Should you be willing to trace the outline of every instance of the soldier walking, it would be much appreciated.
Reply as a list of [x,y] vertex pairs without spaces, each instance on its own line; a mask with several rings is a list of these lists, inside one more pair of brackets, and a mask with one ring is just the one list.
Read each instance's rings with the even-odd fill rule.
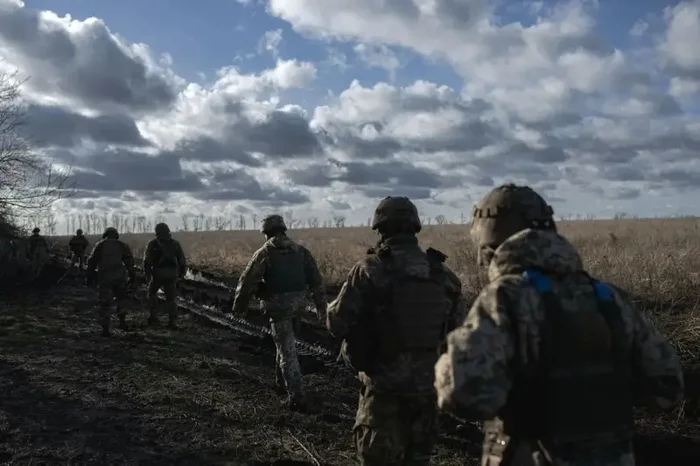
[[75,236],[72,237],[69,242],[69,247],[72,253],[70,267],[72,268],[77,262],[79,271],[82,273],[84,269],[86,252],[89,246],[89,242],[83,233],[83,229],[78,229]]
[[309,250],[293,241],[286,235],[287,228],[282,217],[278,215],[270,215],[263,219],[260,231],[267,237],[264,245],[255,252],[240,277],[236,289],[232,311],[233,315],[246,316],[250,300],[256,294],[260,297],[263,311],[270,321],[272,334],[276,347],[275,383],[278,389],[282,390],[286,387],[288,395],[287,403],[291,409],[307,411],[313,410],[305,394],[295,341],[295,330],[306,307],[306,291],[310,289],[319,318],[325,317],[326,303],[322,279],[316,262]]
[[376,248],[370,249],[367,255],[352,268],[338,296],[328,307],[327,326],[332,334],[343,341],[341,354],[350,367],[358,371],[363,384],[353,431],[356,451],[361,464],[366,466],[429,465],[438,429],[436,395],[434,388],[434,367],[442,348],[447,332],[461,324],[466,313],[461,291],[461,282],[444,263],[446,255],[434,249],[421,250],[416,235],[422,228],[416,207],[407,197],[387,197],[377,205],[371,229],[377,230],[381,238]]
[[557,232],[552,208],[530,187],[508,184],[493,189],[474,208],[470,234],[478,247],[478,264],[488,268],[489,284],[483,289],[472,307],[464,324],[449,335],[447,351],[436,364],[435,371],[439,407],[464,419],[485,421],[482,466],[563,465],[633,466],[635,461],[632,445],[634,427],[633,406],[640,403],[666,409],[673,407],[683,396],[684,380],[678,356],[666,338],[643,317],[624,290],[591,277],[585,270],[577,249]]
[[157,310],[158,304],[157,292],[161,288],[165,295],[167,312],[169,317],[169,327],[177,330],[177,282],[185,277],[187,269],[187,262],[181,245],[177,240],[173,239],[168,225],[164,223],[158,223],[155,228],[156,237],[149,242],[144,253],[143,266],[148,286],[148,295],[149,315],[148,324],[153,326],[158,324]]
[[102,336],[110,337],[110,325],[112,306],[116,303],[116,310],[121,330],[127,330],[126,319],[125,301],[129,285],[133,283],[135,278],[134,261],[131,250],[127,244],[120,240],[118,231],[113,227],[108,227],[102,236],[102,240],[96,243],[88,260],[86,284],[90,286],[96,283],[98,288],[99,320],[102,327]]
[[32,273],[33,279],[36,279],[40,274],[49,257],[49,245],[47,241],[40,233],[41,229],[37,227],[32,230],[32,234],[29,239],[29,253],[32,266]]

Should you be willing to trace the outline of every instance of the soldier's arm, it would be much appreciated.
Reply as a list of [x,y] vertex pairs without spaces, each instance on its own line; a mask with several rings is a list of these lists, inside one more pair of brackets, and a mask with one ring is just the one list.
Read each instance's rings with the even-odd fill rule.
[[147,245],[144,251],[143,260],[143,267],[145,275],[151,275],[153,267],[153,258],[154,242],[152,239]]
[[263,279],[267,266],[267,254],[263,249],[259,249],[253,256],[242,273],[239,279],[236,287],[234,300],[232,308],[232,313],[237,314],[244,313],[247,309],[250,301]]
[[304,255],[304,266],[307,283],[311,292],[316,309],[321,313],[325,313],[327,307],[326,296],[322,276],[319,270],[316,260],[308,249],[301,247]]
[[682,365],[675,349],[665,336],[657,329],[634,307],[630,307],[633,326],[633,333],[632,350],[633,356],[637,404],[650,406],[666,410],[674,407],[682,398],[684,394],[684,382]]
[[93,249],[87,262],[87,271],[93,271],[96,269],[97,265],[101,259],[103,244],[102,242],[98,242]]
[[175,252],[178,263],[179,273],[180,276],[183,277],[185,276],[187,269],[187,260],[184,253],[183,249],[179,241],[175,241]]
[[122,257],[122,261],[129,272],[130,276],[133,277],[135,272],[134,269],[135,261],[130,247],[126,243],[122,243],[123,248]]
[[468,310],[462,291],[462,282],[451,270],[447,269],[448,273],[448,292],[452,305],[448,318],[447,331],[451,331],[457,328],[463,324],[467,316]]
[[506,288],[493,283],[483,290],[469,311],[466,319],[463,324],[448,335],[447,342],[447,351],[439,359],[435,367],[435,386],[438,397],[438,405],[442,410],[456,414],[460,417],[471,420],[482,420],[492,418],[505,405],[508,393],[512,385],[512,373],[509,365],[515,353],[515,345],[510,329],[511,323],[505,310],[514,302]]
[[348,335],[351,328],[358,320],[362,312],[368,307],[373,287],[367,267],[364,261],[355,265],[351,270],[337,297],[328,305],[326,322],[326,326],[330,333],[336,338],[341,339]]

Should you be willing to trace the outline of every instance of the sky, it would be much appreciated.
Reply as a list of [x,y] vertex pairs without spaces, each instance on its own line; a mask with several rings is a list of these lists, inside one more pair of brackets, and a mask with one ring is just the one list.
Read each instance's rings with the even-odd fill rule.
[[78,193],[54,206],[62,212],[162,216],[176,227],[182,215],[231,216],[290,212],[297,218],[345,216],[347,224],[364,224],[381,198],[390,195],[410,196],[425,219],[441,215],[458,222],[489,189],[507,182],[531,185],[553,206],[556,216],[664,216],[700,213],[700,1],[640,0],[507,1],[465,0],[221,0],[202,2],[178,0],[26,0],[0,0],[0,73],[15,70],[30,79],[22,86],[29,133],[37,151],[61,167],[71,167]]

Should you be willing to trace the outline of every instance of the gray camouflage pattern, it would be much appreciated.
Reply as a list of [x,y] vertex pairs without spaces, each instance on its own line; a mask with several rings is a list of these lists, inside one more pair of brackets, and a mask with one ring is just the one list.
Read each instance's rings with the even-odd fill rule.
[[[276,363],[275,372],[277,377],[282,376],[291,399],[303,398],[304,391],[301,372],[296,349],[294,325],[306,310],[307,300],[307,291],[265,295],[261,302],[261,311],[269,318],[276,347]],[[232,313],[238,315],[246,315],[252,298],[257,292],[269,265],[268,255],[272,248],[289,248],[302,252],[304,256],[304,266],[311,295],[319,316],[325,315],[327,303],[321,275],[315,260],[307,249],[297,244],[285,235],[277,235],[267,240],[263,246],[255,252],[240,277],[236,288]]]
[[[440,409],[459,412],[460,417],[476,420],[494,419],[504,405],[513,382],[511,369],[514,358],[536,358],[539,341],[539,328],[544,318],[544,309],[538,292],[520,277],[524,269],[534,267],[552,273],[574,273],[583,271],[582,261],[576,249],[564,238],[556,232],[528,229],[512,236],[496,249],[488,269],[489,285],[484,288],[473,305],[463,325],[449,334],[447,352],[441,356],[435,367],[435,385]],[[640,378],[636,383],[649,389],[647,396],[635,403],[666,409],[673,407],[683,397],[684,383],[680,361],[672,345],[636,308],[626,292],[611,285],[616,303],[620,307],[626,331],[638,365],[635,372]],[[595,297],[585,276],[576,275],[562,286],[553,281],[553,291],[560,301],[563,310],[574,310],[589,300],[593,306]],[[594,458],[578,458],[557,463],[566,466],[591,465],[609,466],[634,465],[632,454],[616,454],[603,461],[601,455]],[[527,347],[516,347],[517,340],[527,340]],[[492,442],[504,436],[493,435]],[[528,461],[532,461],[532,455],[524,454]]]

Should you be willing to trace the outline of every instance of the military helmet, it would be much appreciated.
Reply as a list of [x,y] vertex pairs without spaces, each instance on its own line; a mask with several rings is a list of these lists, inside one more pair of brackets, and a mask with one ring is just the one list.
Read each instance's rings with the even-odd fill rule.
[[512,183],[496,187],[480,200],[473,208],[470,233],[472,238],[479,247],[487,247],[494,250],[509,237],[522,230],[530,228],[556,230],[556,226],[553,217],[554,212],[551,206],[538,194],[528,186],[518,186]]
[[117,239],[119,238],[119,234],[116,228],[112,227],[107,227],[109,228],[106,228],[102,236],[103,239],[109,237]]
[[41,232],[40,228],[36,227],[32,230],[32,233],[36,234]]
[[421,231],[422,227],[417,208],[407,197],[397,196],[396,197],[388,196],[380,201],[375,210],[372,225],[372,230],[377,230],[383,225],[390,223],[399,224],[405,224],[411,227],[417,233]]
[[169,226],[165,223],[160,222],[162,223],[158,223],[155,227],[155,234],[158,235],[165,235],[170,233],[170,231]]
[[287,231],[287,227],[284,221],[283,217],[277,214],[267,215],[262,221],[260,231],[264,233],[268,232],[274,229],[279,229],[283,231]]
[[81,235],[83,234],[83,230],[82,229],[78,229],[76,232],[77,235]]

